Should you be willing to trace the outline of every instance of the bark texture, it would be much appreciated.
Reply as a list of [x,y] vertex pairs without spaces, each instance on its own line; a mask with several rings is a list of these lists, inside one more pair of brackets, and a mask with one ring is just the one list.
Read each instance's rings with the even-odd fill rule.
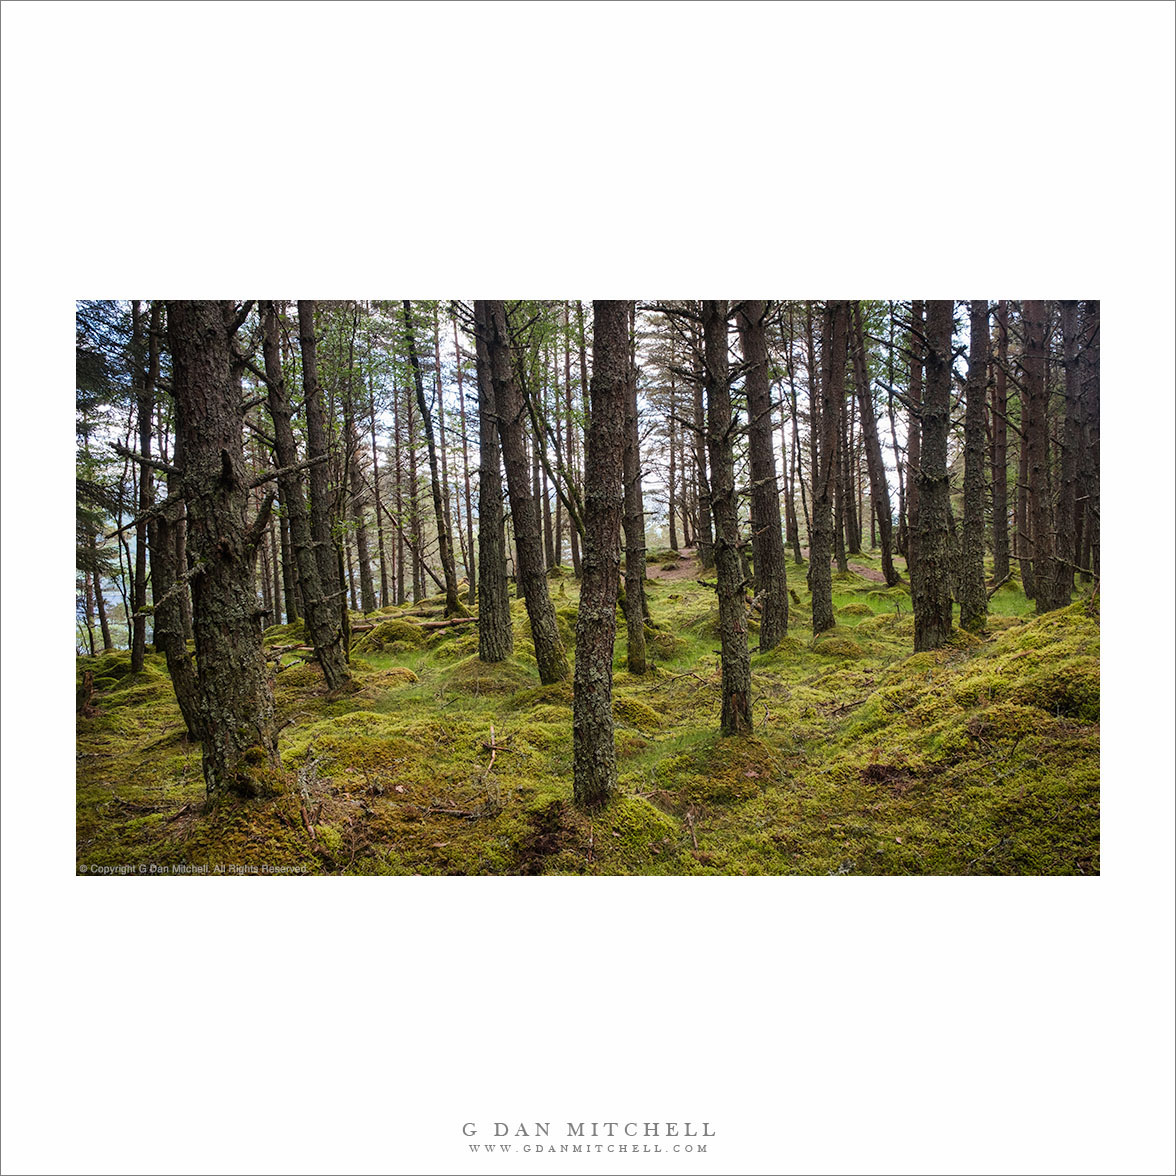
[[926,305],[926,387],[923,399],[919,473],[917,479],[917,526],[911,536],[916,555],[912,570],[912,599],[915,627],[914,651],[919,652],[942,647],[950,636],[952,627],[951,558],[951,527],[947,457],[950,410],[953,303],[948,300],[929,300]]
[[261,301],[263,358],[267,389],[267,404],[274,431],[275,453],[278,469],[287,471],[276,479],[290,534],[290,558],[297,569],[305,618],[306,635],[312,645],[329,690],[339,690],[351,682],[336,605],[323,587],[311,521],[308,513],[299,474],[292,469],[299,464],[288,391],[281,362],[278,307],[271,301]]
[[230,368],[230,332],[235,313],[232,302],[176,301],[168,305],[168,335],[172,357],[178,440],[182,447],[184,487],[188,504],[188,549],[196,570],[191,579],[204,773],[209,798],[229,792],[256,794],[256,766],[277,761],[273,699],[261,642],[261,617],[254,586],[254,557],[268,511],[250,527],[245,520],[248,491],[242,448],[242,422],[237,387]]
[[548,684],[566,679],[570,673],[566,654],[559,636],[545,572],[540,513],[531,491],[530,471],[524,429],[525,403],[513,376],[505,305],[504,301],[489,301],[487,305],[491,341],[490,346],[495,407],[516,543],[518,583],[525,599],[541,682]]
[[494,338],[486,300],[474,302],[479,421],[479,443],[480,465],[478,477],[479,524],[478,531],[478,610],[479,658],[489,663],[505,661],[514,652],[507,572],[501,463],[492,371],[491,346]]
[[812,624],[814,636],[834,626],[831,564],[834,542],[833,500],[836,477],[839,407],[844,398],[844,385],[847,350],[848,304],[844,301],[831,301],[826,304],[823,327],[819,408],[813,428],[817,443],[815,455],[809,578],[812,601]]
[[707,411],[707,440],[710,469],[710,501],[714,519],[714,558],[717,572],[722,686],[721,733],[727,735],[750,733],[752,726],[750,699],[751,682],[743,572],[741,566],[733,456],[733,427],[729,372],[726,301],[707,300],[702,303]]
[[751,531],[756,595],[761,602],[760,649],[764,651],[774,648],[788,631],[788,592],[785,550],[774,454],[771,391],[765,324],[767,305],[762,299],[743,302],[736,319],[746,369],[745,385],[748,407],[748,438],[751,479]]
[[[635,310],[633,302],[627,302],[626,366],[623,410],[624,434],[623,443],[625,583],[624,606],[627,640],[627,670],[633,674],[645,674],[647,667],[647,659],[644,626],[648,609],[645,598],[646,553],[641,461],[638,428],[637,393],[637,370],[632,352],[633,338],[628,332],[632,330]],[[597,352],[594,327],[593,370],[595,376]]]
[[959,575],[960,626],[973,633],[983,631],[987,621],[987,594],[984,571],[984,529],[985,485],[984,471],[986,440],[985,420],[989,351],[988,301],[972,300],[970,307],[970,340],[965,410],[964,495]]
[[584,542],[582,557],[582,585],[577,619],[573,714],[573,785],[576,805],[593,810],[605,804],[617,787],[617,765],[612,708],[612,669],[616,624],[616,602],[620,579],[618,537],[624,506],[623,463],[628,356],[628,304],[622,301],[595,301],[594,310],[593,372],[591,384],[591,424],[587,433],[585,463]]

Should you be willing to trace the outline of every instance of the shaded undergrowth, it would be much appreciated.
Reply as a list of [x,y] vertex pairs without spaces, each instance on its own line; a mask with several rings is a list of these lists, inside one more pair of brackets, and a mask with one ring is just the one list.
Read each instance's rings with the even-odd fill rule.
[[[625,671],[624,623],[619,625],[613,679],[621,792],[611,806],[590,818],[571,807],[571,683],[540,687],[522,601],[513,601],[516,655],[498,666],[478,662],[475,625],[429,630],[419,609],[383,609],[352,650],[357,692],[334,698],[297,649],[282,654],[275,680],[281,751],[280,796],[205,808],[199,748],[188,744],[161,657],[149,654],[144,672],[132,676],[125,652],[77,661],[94,675],[93,714],[77,718],[77,862],[85,871],[268,870],[377,874],[940,874],[1097,873],[1099,869],[1099,627],[1096,598],[1037,619],[1014,579],[995,594],[985,637],[958,634],[948,649],[912,656],[913,624],[907,587],[887,588],[866,574],[878,561],[854,556],[859,571],[834,578],[836,627],[813,641],[803,568],[789,565],[794,602],[789,635],[773,651],[752,653],[754,733],[747,738],[719,739],[720,679],[714,594],[691,578],[649,582],[651,673],[636,678]],[[572,646],[578,586],[565,575],[552,583],[562,636]],[[270,647],[301,641],[297,625],[267,631]]]

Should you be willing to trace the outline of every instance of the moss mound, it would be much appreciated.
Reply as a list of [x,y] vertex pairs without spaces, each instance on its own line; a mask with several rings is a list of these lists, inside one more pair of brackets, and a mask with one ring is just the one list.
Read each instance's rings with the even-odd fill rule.
[[535,682],[535,674],[514,659],[499,663],[484,663],[475,655],[458,662],[440,673],[439,677],[445,688],[474,696],[489,695],[511,695]]
[[393,644],[398,645],[402,648],[415,649],[425,645],[429,633],[417,624],[402,618],[380,622],[373,629],[358,636],[352,643],[352,649],[358,653],[367,653],[388,652]]

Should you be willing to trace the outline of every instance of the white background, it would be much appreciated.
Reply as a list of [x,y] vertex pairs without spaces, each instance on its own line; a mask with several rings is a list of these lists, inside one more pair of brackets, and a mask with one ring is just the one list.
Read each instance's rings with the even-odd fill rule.
[[[3,7],[3,1166],[5,1172],[1172,1172],[1173,1078],[1172,446],[1173,442],[1173,7],[1168,4],[316,4],[8,4]],[[787,297],[1101,297],[1103,330],[1103,877],[1096,879],[459,879],[98,882],[74,877],[70,385],[75,297],[693,296],[743,293]],[[462,1122],[707,1119],[717,1134],[707,1158],[470,1158]]]

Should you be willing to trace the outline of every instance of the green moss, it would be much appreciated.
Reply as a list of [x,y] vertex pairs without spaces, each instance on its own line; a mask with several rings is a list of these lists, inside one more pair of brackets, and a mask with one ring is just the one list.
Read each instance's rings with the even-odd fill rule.
[[[852,602],[836,609],[837,615],[846,616],[866,617],[873,615],[873,611],[869,605],[862,602]],[[869,595],[873,596],[875,592],[871,591]]]
[[360,634],[352,643],[352,649],[358,653],[386,652],[394,643],[409,648],[419,648],[425,644],[428,634],[420,625],[405,619],[394,619],[378,623],[372,630]]
[[614,696],[612,704],[614,719],[618,722],[645,730],[654,730],[662,725],[662,718],[652,707],[634,697]]
[[862,647],[855,641],[846,637],[835,636],[818,639],[813,646],[814,650],[823,655],[833,657],[857,659],[863,656]]
[[534,682],[536,676],[516,659],[498,663],[485,663],[475,656],[467,658],[440,672],[439,679],[447,689],[477,696],[512,694]]

